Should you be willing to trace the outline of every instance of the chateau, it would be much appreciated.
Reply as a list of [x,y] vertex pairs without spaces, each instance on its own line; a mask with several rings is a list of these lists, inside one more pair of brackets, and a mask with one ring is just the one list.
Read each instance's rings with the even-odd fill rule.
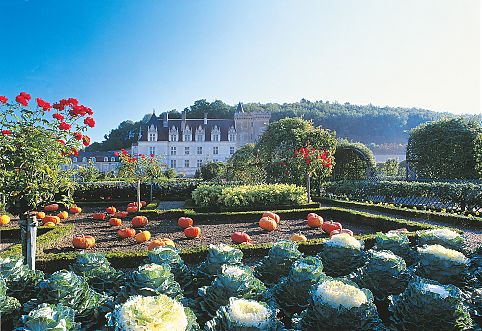
[[173,168],[179,173],[183,173],[187,176],[193,176],[198,168],[205,162],[216,161],[226,161],[238,149],[245,144],[256,142],[267,126],[272,115],[268,112],[245,112],[241,103],[239,103],[234,115],[234,119],[209,119],[206,113],[203,119],[186,119],[186,112],[182,113],[182,119],[169,119],[167,112],[158,118],[154,113],[144,128],[142,128],[138,142],[132,146],[132,154],[137,156],[140,154],[162,156],[168,167]]

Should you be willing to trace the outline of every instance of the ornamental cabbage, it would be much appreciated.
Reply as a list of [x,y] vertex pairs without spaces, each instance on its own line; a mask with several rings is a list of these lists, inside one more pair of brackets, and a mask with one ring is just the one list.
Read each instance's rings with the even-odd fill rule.
[[154,264],[147,264],[145,265],[139,266],[137,270],[129,274],[126,280],[126,285],[122,286],[119,294],[115,301],[119,303],[125,301],[130,296],[138,295],[147,296],[156,296],[160,294],[164,294],[172,298],[179,300],[182,298],[183,294],[181,287],[175,280],[169,266]]
[[411,265],[415,263],[415,256],[414,251],[410,247],[410,242],[406,234],[396,231],[388,231],[387,233],[377,232],[375,239],[375,244],[373,249],[378,250],[387,250],[391,251],[395,254],[403,258],[407,265]]
[[82,252],[82,253],[78,255],[75,262],[70,267],[72,271],[81,276],[83,276],[92,288],[97,291],[109,295],[115,295],[118,291],[124,279],[124,274],[110,266],[110,264],[105,255],[97,253]]
[[329,240],[325,242],[320,252],[317,256],[323,261],[325,273],[330,276],[345,276],[353,272],[364,264],[365,258],[365,253],[363,250],[363,242],[357,240],[348,234],[344,233],[335,235]]
[[472,329],[472,321],[466,307],[462,304],[461,292],[458,288],[452,285],[444,285],[432,280],[415,277],[408,285],[408,286],[402,294],[389,297],[390,303],[388,308],[391,314],[389,318],[391,327],[398,330],[468,330]]
[[448,248],[460,251],[464,251],[464,240],[462,236],[456,232],[447,228],[437,228],[435,229],[427,230],[423,230],[417,231],[417,243],[419,246],[428,245],[432,245],[436,244],[444,246]]
[[217,274],[221,272],[222,266],[226,264],[229,265],[241,265],[243,255],[242,251],[238,249],[225,244],[221,244],[217,245],[210,245],[206,259],[202,263],[197,270],[196,275],[197,280],[199,286],[206,285],[210,284]]
[[309,331],[314,330],[383,330],[384,327],[378,314],[377,309],[373,301],[373,294],[367,289],[361,289],[354,283],[347,280],[337,279],[326,277],[316,286],[312,289],[308,308],[298,317],[293,319],[295,325],[297,329]]
[[323,272],[323,265],[320,259],[312,256],[308,256],[300,259],[294,262],[288,276],[281,278],[280,282],[274,286],[273,290],[278,304],[285,315],[289,317],[296,313],[301,313],[308,305],[310,295],[309,291],[312,286],[320,281],[325,275]]
[[255,275],[270,287],[279,281],[281,277],[286,276],[289,272],[294,262],[304,255],[298,250],[298,246],[295,242],[289,241],[279,241],[272,246],[268,253],[255,267]]
[[410,278],[410,274],[407,269],[405,262],[402,258],[394,254],[390,251],[376,251],[372,250],[368,252],[369,256],[368,260],[363,267],[359,268],[355,273],[349,277],[361,287],[369,289],[374,295],[377,300],[382,301],[392,294],[400,294],[406,287]]
[[210,286],[206,286],[199,289],[198,293],[200,297],[200,307],[203,313],[210,317],[214,316],[219,307],[229,304],[229,298],[232,297],[258,300],[263,301],[269,301],[270,297],[266,287],[259,279],[255,278],[250,268],[246,267],[224,265],[222,268],[222,273],[217,276]]
[[21,306],[19,300],[13,297],[7,296],[7,286],[5,280],[2,278],[0,278],[0,319],[2,324],[7,322],[15,320],[17,315],[17,311]]
[[36,293],[35,287],[43,280],[44,276],[43,272],[30,270],[27,265],[23,264],[22,258],[8,258],[0,258],[0,276],[5,279],[7,286],[7,294],[16,298],[22,303],[26,302],[34,297]]
[[207,322],[205,326],[205,331],[268,331],[283,330],[284,328],[283,324],[276,318],[277,311],[270,307],[266,303],[253,300],[249,300],[236,298],[229,298],[229,304],[218,309],[214,318]]
[[195,316],[188,308],[184,308],[181,303],[165,295],[161,294],[154,296],[134,296],[129,298],[126,302],[121,305],[117,306],[113,313],[108,316],[109,321],[108,325],[112,327],[117,331],[190,331],[199,330]]
[[80,323],[75,323],[75,311],[72,309],[61,304],[56,305],[43,303],[36,308],[32,310],[26,315],[22,316],[21,321],[20,320],[22,327],[15,330],[42,331],[65,331],[80,330],[81,326]]
[[419,254],[419,262],[416,267],[416,273],[420,276],[438,281],[444,284],[451,284],[462,285],[466,281],[468,274],[469,259],[466,258],[464,254],[454,250],[446,248],[440,245],[430,245],[417,249]]

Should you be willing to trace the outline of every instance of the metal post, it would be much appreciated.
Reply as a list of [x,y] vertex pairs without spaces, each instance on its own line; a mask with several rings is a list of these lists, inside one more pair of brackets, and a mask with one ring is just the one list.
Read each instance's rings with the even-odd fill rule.
[[307,199],[309,204],[311,201],[311,196],[310,192],[311,188],[310,185],[310,176],[307,176],[306,189],[307,187]]
[[20,220],[20,228],[21,234],[22,250],[23,262],[28,265],[31,270],[35,270],[36,248],[36,242],[38,222],[37,221],[36,216],[32,216],[29,220],[27,216],[26,219]]
[[138,180],[137,185],[137,198],[138,208],[138,212],[141,208],[141,202],[140,204],[141,198],[141,184],[140,180]]

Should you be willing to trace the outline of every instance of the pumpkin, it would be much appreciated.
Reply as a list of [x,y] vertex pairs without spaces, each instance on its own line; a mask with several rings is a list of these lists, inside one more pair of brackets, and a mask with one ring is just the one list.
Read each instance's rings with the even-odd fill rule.
[[67,211],[63,211],[59,213],[58,214],[57,216],[62,220],[64,220],[68,218],[68,213]]
[[122,220],[118,218],[110,218],[108,222],[109,222],[109,225],[114,226],[120,226],[122,224]]
[[45,212],[37,212],[36,214],[36,218],[40,220],[44,218],[46,216]]
[[112,215],[116,213],[116,208],[112,206],[111,207],[107,207],[106,209],[106,213]]
[[77,214],[81,213],[82,209],[80,207],[76,206],[72,206],[69,210],[69,212],[73,214]]
[[148,245],[148,250],[151,250],[155,248],[156,247],[168,246],[172,246],[175,247],[175,246],[174,242],[170,239],[166,238],[158,238],[154,240]]
[[231,238],[234,243],[239,244],[245,243],[247,244],[251,243],[251,239],[249,235],[247,233],[243,232],[234,232],[231,236]]
[[127,207],[137,207],[138,206],[137,202],[133,202],[129,203]]
[[150,240],[151,236],[151,233],[148,231],[141,231],[135,235],[135,240],[136,238],[137,243],[141,243]]
[[124,238],[135,237],[136,233],[135,229],[131,228],[123,228],[118,230],[117,233],[121,238]]
[[258,223],[261,228],[268,231],[272,231],[277,229],[277,225],[276,221],[268,217],[262,217],[259,221],[259,223]]
[[280,222],[280,216],[278,214],[271,212],[264,212],[262,217],[268,217],[276,221],[277,224],[281,223]]
[[339,230],[334,230],[330,232],[330,238],[335,235],[343,233],[346,233],[350,235],[351,236],[353,236],[353,232],[351,230],[347,229],[341,229]]
[[290,238],[291,241],[298,242],[303,241],[307,241],[306,235],[305,237],[303,234],[299,233],[297,234],[293,234]]
[[114,215],[115,218],[120,218],[120,219],[124,218],[128,216],[128,212],[124,211],[118,211],[120,212],[116,212]]
[[322,227],[323,223],[323,218],[320,216],[315,216],[317,217],[312,217],[308,219],[308,226],[312,228],[318,228]]
[[10,217],[7,215],[4,215],[0,216],[0,225],[5,225],[9,223],[10,221]]
[[129,206],[131,207],[127,207],[126,212],[129,213],[133,213],[138,211],[138,208],[135,206]]
[[201,233],[201,229],[198,227],[193,227],[191,226],[184,229],[184,233],[187,238],[193,239],[199,237]]
[[104,220],[106,216],[104,213],[94,213],[92,216],[93,219],[96,220]]
[[325,221],[322,226],[322,230],[327,233],[330,233],[335,230],[340,230],[342,229],[342,225],[338,222],[329,221]]
[[60,218],[57,216],[47,215],[49,216],[45,216],[42,220],[42,223],[45,224],[49,222],[51,222],[57,225],[58,224],[60,223]]
[[76,248],[86,249],[91,248],[95,246],[95,239],[93,236],[87,235],[88,236],[82,235],[76,235],[72,240],[72,245]]
[[307,216],[307,220],[309,220],[311,218],[318,217],[319,215],[315,213],[309,213]]
[[182,228],[184,229],[189,227],[193,225],[193,220],[191,218],[187,217],[180,217],[178,220],[178,225]]
[[56,224],[52,222],[48,222],[44,224],[44,226],[49,227],[55,227],[56,225]]
[[57,204],[49,204],[44,207],[44,211],[57,211],[59,207],[59,205]]
[[145,207],[147,204],[147,202],[145,201],[141,201],[141,207]]
[[145,227],[148,223],[148,221],[147,217],[143,216],[135,216],[132,220],[131,222],[133,227]]

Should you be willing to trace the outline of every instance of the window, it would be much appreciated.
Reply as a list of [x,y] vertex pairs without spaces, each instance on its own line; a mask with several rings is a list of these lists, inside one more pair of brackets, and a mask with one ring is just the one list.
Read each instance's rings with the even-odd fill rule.
[[197,160],[197,166],[199,169],[202,165],[202,160]]
[[213,159],[213,162],[218,162],[218,159]]
[[115,157],[111,157],[111,162],[115,162],[115,160],[116,162]]
[[218,155],[219,154],[219,150],[218,146],[214,146],[213,149],[213,155]]
[[148,137],[148,141],[155,141],[156,139],[156,133],[154,132],[150,132],[152,133],[149,133]]
[[83,157],[82,160],[83,163],[86,163],[87,162],[87,158],[85,157]]
[[235,151],[235,147],[231,146],[230,149],[230,154],[233,155]]
[[178,140],[178,131],[176,127],[174,126],[170,129],[169,134],[169,141],[177,142]]
[[171,145],[170,154],[171,155],[176,155],[176,154],[177,150],[176,152],[176,147],[172,146]]
[[185,147],[185,155],[189,155],[190,153],[190,148],[189,147]]
[[200,126],[196,129],[195,134],[195,141],[201,142],[205,140],[205,136],[204,129]]
[[108,162],[108,157],[104,157],[104,162]]
[[220,140],[220,130],[218,126],[214,126],[214,127],[211,132],[211,141],[215,142],[219,142]]
[[189,165],[189,160],[185,160],[184,163],[184,167],[189,168],[190,164]]
[[73,160],[74,163],[77,163],[78,161],[77,157],[74,157]]
[[95,163],[96,162],[96,158],[94,156],[93,158],[92,156],[91,161]]
[[230,142],[234,142],[236,139],[236,135],[234,134],[229,134],[229,140]]
[[149,147],[149,154],[151,155],[155,155],[155,147]]
[[176,168],[176,160],[170,160],[170,167],[172,168]]
[[202,146],[198,146],[200,147],[197,147],[197,154],[200,155],[202,154]]

